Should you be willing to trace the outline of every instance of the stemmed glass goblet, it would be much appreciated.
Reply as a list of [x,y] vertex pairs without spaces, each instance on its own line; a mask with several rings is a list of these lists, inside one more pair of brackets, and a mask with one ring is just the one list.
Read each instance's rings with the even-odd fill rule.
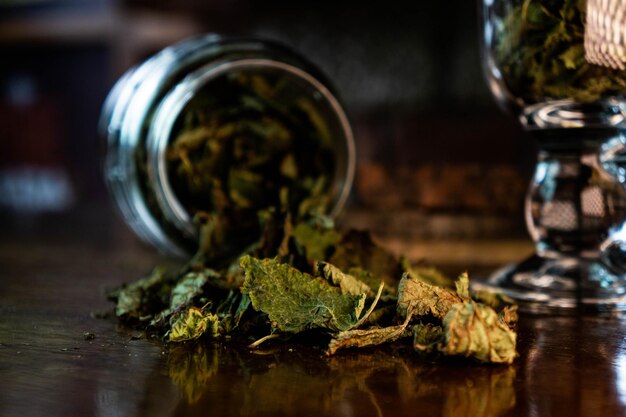
[[480,0],[482,24],[482,60],[489,87],[499,104],[519,118],[522,127],[533,137],[539,148],[538,160],[526,199],[525,215],[529,232],[536,245],[536,253],[520,263],[503,268],[477,287],[495,290],[511,297],[530,310],[586,308],[626,310],[626,0]]

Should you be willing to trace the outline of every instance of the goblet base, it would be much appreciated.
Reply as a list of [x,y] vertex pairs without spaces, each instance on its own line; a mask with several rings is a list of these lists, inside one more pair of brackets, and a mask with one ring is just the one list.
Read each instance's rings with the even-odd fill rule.
[[599,260],[570,257],[547,258],[535,254],[519,263],[507,266],[497,271],[484,281],[473,282],[473,290],[483,290],[504,294],[518,303],[522,311],[541,313],[549,313],[559,310],[565,311],[606,312],[626,311],[626,275],[616,273]]

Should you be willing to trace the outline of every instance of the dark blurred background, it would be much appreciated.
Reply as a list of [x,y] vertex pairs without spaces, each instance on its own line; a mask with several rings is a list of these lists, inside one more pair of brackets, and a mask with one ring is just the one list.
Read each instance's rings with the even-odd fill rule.
[[[497,109],[482,77],[478,41],[479,26],[475,1],[459,0],[408,3],[363,1],[357,3],[320,0],[312,3],[274,0],[5,0],[0,3],[0,221],[0,236],[12,239],[47,228],[64,233],[97,230],[106,240],[121,220],[114,216],[99,170],[99,149],[96,127],[101,105],[111,86],[124,71],[169,44],[201,32],[252,35],[282,41],[310,59],[328,75],[342,95],[355,131],[358,155],[356,182],[345,222],[374,230],[380,236],[412,240],[524,238],[523,200],[534,159],[534,145],[521,132],[513,119]],[[63,220],[69,216],[86,219],[73,232]]]

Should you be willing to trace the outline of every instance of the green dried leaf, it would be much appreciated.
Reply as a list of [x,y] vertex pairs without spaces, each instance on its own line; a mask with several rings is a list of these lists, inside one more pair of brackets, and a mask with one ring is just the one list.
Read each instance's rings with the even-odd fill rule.
[[424,316],[428,315],[442,320],[450,310],[452,306],[463,301],[463,298],[453,291],[443,288],[428,284],[413,276],[409,273],[405,273],[402,278],[398,287],[398,293],[397,312],[401,317],[405,317],[411,304],[415,310],[415,316]]
[[577,44],[568,48],[566,51],[559,55],[559,58],[564,62],[565,68],[570,69],[576,69],[585,64],[585,52],[583,44]]
[[220,320],[220,325],[221,331],[225,334],[230,334],[237,328],[244,314],[248,309],[251,303],[250,299],[247,295],[243,294],[238,290],[231,290],[226,298],[216,309],[216,313]]
[[402,325],[392,326],[381,328],[376,327],[364,330],[355,329],[340,332],[331,339],[326,354],[331,356],[341,349],[358,347],[359,348],[379,345],[393,342],[402,337],[411,335],[405,331],[412,316],[409,314]]
[[254,207],[255,202],[262,201],[264,192],[262,184],[264,180],[262,175],[247,169],[236,168],[232,168],[229,173],[228,182],[229,198],[233,205],[239,209],[249,209]]
[[516,333],[510,330],[491,307],[479,304],[473,301],[468,301],[461,303],[455,304],[445,317],[443,321],[445,336],[444,344],[440,347],[440,351],[447,355],[457,355],[475,359],[482,362],[511,364],[517,355],[516,348]]
[[467,272],[464,272],[458,279],[455,283],[456,291],[458,296],[465,301],[471,300],[470,299],[469,282],[469,278]]
[[173,288],[171,292],[171,297],[169,307],[163,310],[152,320],[151,325],[156,326],[163,324],[168,319],[171,314],[189,306],[195,298],[201,295],[204,287],[208,280],[207,274],[191,272],[182,276]]
[[190,307],[184,311],[173,315],[170,321],[171,329],[166,335],[168,342],[182,342],[191,340],[195,340],[206,334],[213,338],[219,337],[219,317],[203,308]]
[[315,278],[275,259],[267,259],[261,260],[248,256],[243,256],[240,263],[245,273],[245,280],[241,291],[250,297],[253,307],[257,310],[266,313],[271,321],[272,327],[281,331],[294,333],[313,328],[320,328],[332,331],[339,331],[350,328],[358,321],[364,306],[366,294],[356,295],[345,294],[340,288],[332,286],[325,280],[321,278]]
[[202,293],[203,288],[208,279],[207,274],[191,272],[183,276],[172,290],[171,297],[170,308],[172,311],[186,305],[190,304],[193,299]]
[[157,267],[148,276],[128,285],[121,286],[113,296],[117,302],[115,310],[116,316],[125,319],[139,320],[142,321],[148,320],[165,306],[170,293],[171,288],[164,268]]

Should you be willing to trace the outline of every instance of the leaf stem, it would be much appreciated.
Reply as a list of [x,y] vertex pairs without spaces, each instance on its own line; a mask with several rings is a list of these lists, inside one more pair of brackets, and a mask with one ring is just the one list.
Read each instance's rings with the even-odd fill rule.
[[280,333],[274,333],[263,337],[248,345],[248,348],[253,349],[257,348],[259,346],[263,343],[268,340],[273,339],[280,337]]

